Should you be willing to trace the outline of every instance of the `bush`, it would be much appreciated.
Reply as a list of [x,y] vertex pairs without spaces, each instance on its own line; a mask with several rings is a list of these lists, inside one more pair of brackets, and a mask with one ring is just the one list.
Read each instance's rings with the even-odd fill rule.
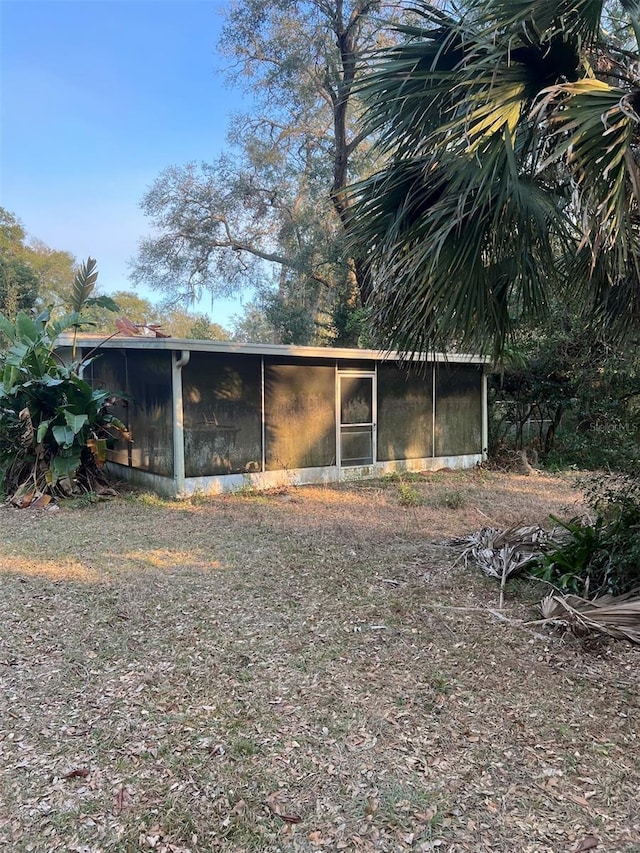
[[640,478],[636,476],[601,477],[582,483],[588,503],[597,514],[595,522],[587,525],[575,518],[566,523],[555,521],[565,528],[569,535],[565,543],[543,556],[532,571],[533,575],[554,585],[562,590],[590,598],[605,594],[619,595],[640,588]]
[[489,385],[489,454],[492,459],[504,449],[533,451],[544,466],[553,469],[571,468],[597,470],[635,471],[640,460],[640,360],[637,348],[626,341],[611,341],[599,328],[586,322],[579,305],[556,304],[553,322],[537,329],[525,328],[517,330],[513,343],[504,355],[500,371],[491,377]]
[[612,418],[609,422],[598,423],[586,431],[578,430],[574,419],[568,419],[566,425],[557,433],[554,448],[545,458],[545,467],[554,470],[562,470],[571,467],[587,470],[634,471],[640,467],[640,445],[636,427],[619,419]]
[[124,424],[109,413],[107,406],[110,391],[95,390],[79,375],[81,363],[63,364],[55,351],[57,337],[66,329],[78,325],[79,319],[75,313],[58,322],[51,322],[48,312],[44,312],[35,320],[20,312],[13,325],[0,313],[0,334],[10,344],[0,355],[0,491],[24,502],[38,494],[73,491],[77,485],[92,491],[97,471],[106,459],[107,438],[119,435],[128,436]]

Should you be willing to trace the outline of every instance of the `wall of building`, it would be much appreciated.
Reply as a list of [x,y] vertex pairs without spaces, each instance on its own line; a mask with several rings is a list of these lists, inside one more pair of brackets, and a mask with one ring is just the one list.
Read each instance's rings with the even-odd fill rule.
[[174,470],[173,447],[173,410],[171,372],[171,355],[169,351],[132,350],[122,349],[104,349],[85,371],[95,387],[106,388],[113,392],[115,402],[112,408],[114,414],[124,422],[134,438],[131,443],[121,439],[113,441],[109,460],[164,477],[173,477]]
[[[132,431],[133,443],[114,442],[109,455],[110,461],[126,468],[139,481],[148,473],[150,487],[158,489],[158,478],[170,478],[165,491],[221,490],[248,483],[259,486],[286,481],[315,482],[369,475],[391,470],[412,470],[473,464],[482,458],[485,422],[483,366],[475,363],[402,364],[398,362],[293,356],[237,352],[193,351],[158,349],[108,348],[88,367],[93,384],[113,390],[116,399],[115,412]],[[375,375],[374,409],[370,419],[375,422],[376,456],[339,468],[338,439],[345,446],[338,419],[351,423],[351,414],[341,413],[337,382],[358,384],[357,369]],[[176,454],[184,453],[184,468],[173,461]]]

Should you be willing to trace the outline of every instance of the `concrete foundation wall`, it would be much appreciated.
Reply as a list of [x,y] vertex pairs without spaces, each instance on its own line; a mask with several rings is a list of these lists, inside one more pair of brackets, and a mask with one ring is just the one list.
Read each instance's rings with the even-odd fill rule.
[[166,496],[186,498],[194,494],[218,494],[235,492],[245,488],[261,490],[283,486],[292,486],[344,482],[380,477],[391,472],[414,471],[436,471],[444,468],[459,469],[470,469],[484,460],[482,454],[465,454],[467,455],[378,463],[368,466],[341,468],[334,466],[310,468],[215,476],[189,477],[185,479],[184,488],[180,493],[174,480],[109,462],[109,468],[114,477],[142,488],[147,488]]

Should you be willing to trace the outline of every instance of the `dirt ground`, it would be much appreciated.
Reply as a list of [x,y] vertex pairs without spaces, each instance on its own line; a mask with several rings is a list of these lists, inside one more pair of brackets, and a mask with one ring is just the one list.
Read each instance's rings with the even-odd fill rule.
[[172,503],[139,492],[96,503],[84,501],[52,511],[0,508],[0,850],[87,853],[250,851],[419,851],[533,853],[640,851],[638,736],[640,650],[622,641],[581,642],[551,634],[541,637],[516,620],[533,619],[541,588],[518,580],[507,588],[506,622],[496,618],[498,584],[458,561],[459,550],[441,541],[489,525],[547,522],[549,512],[570,518],[581,510],[571,477],[505,475],[477,469],[332,487],[311,487]]

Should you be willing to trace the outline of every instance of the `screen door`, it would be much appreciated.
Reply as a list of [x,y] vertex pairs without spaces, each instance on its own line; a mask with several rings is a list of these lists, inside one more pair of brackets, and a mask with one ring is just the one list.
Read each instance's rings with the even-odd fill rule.
[[374,374],[344,374],[339,376],[340,434],[340,463],[342,467],[372,465],[374,460],[374,410],[375,406],[374,393]]

